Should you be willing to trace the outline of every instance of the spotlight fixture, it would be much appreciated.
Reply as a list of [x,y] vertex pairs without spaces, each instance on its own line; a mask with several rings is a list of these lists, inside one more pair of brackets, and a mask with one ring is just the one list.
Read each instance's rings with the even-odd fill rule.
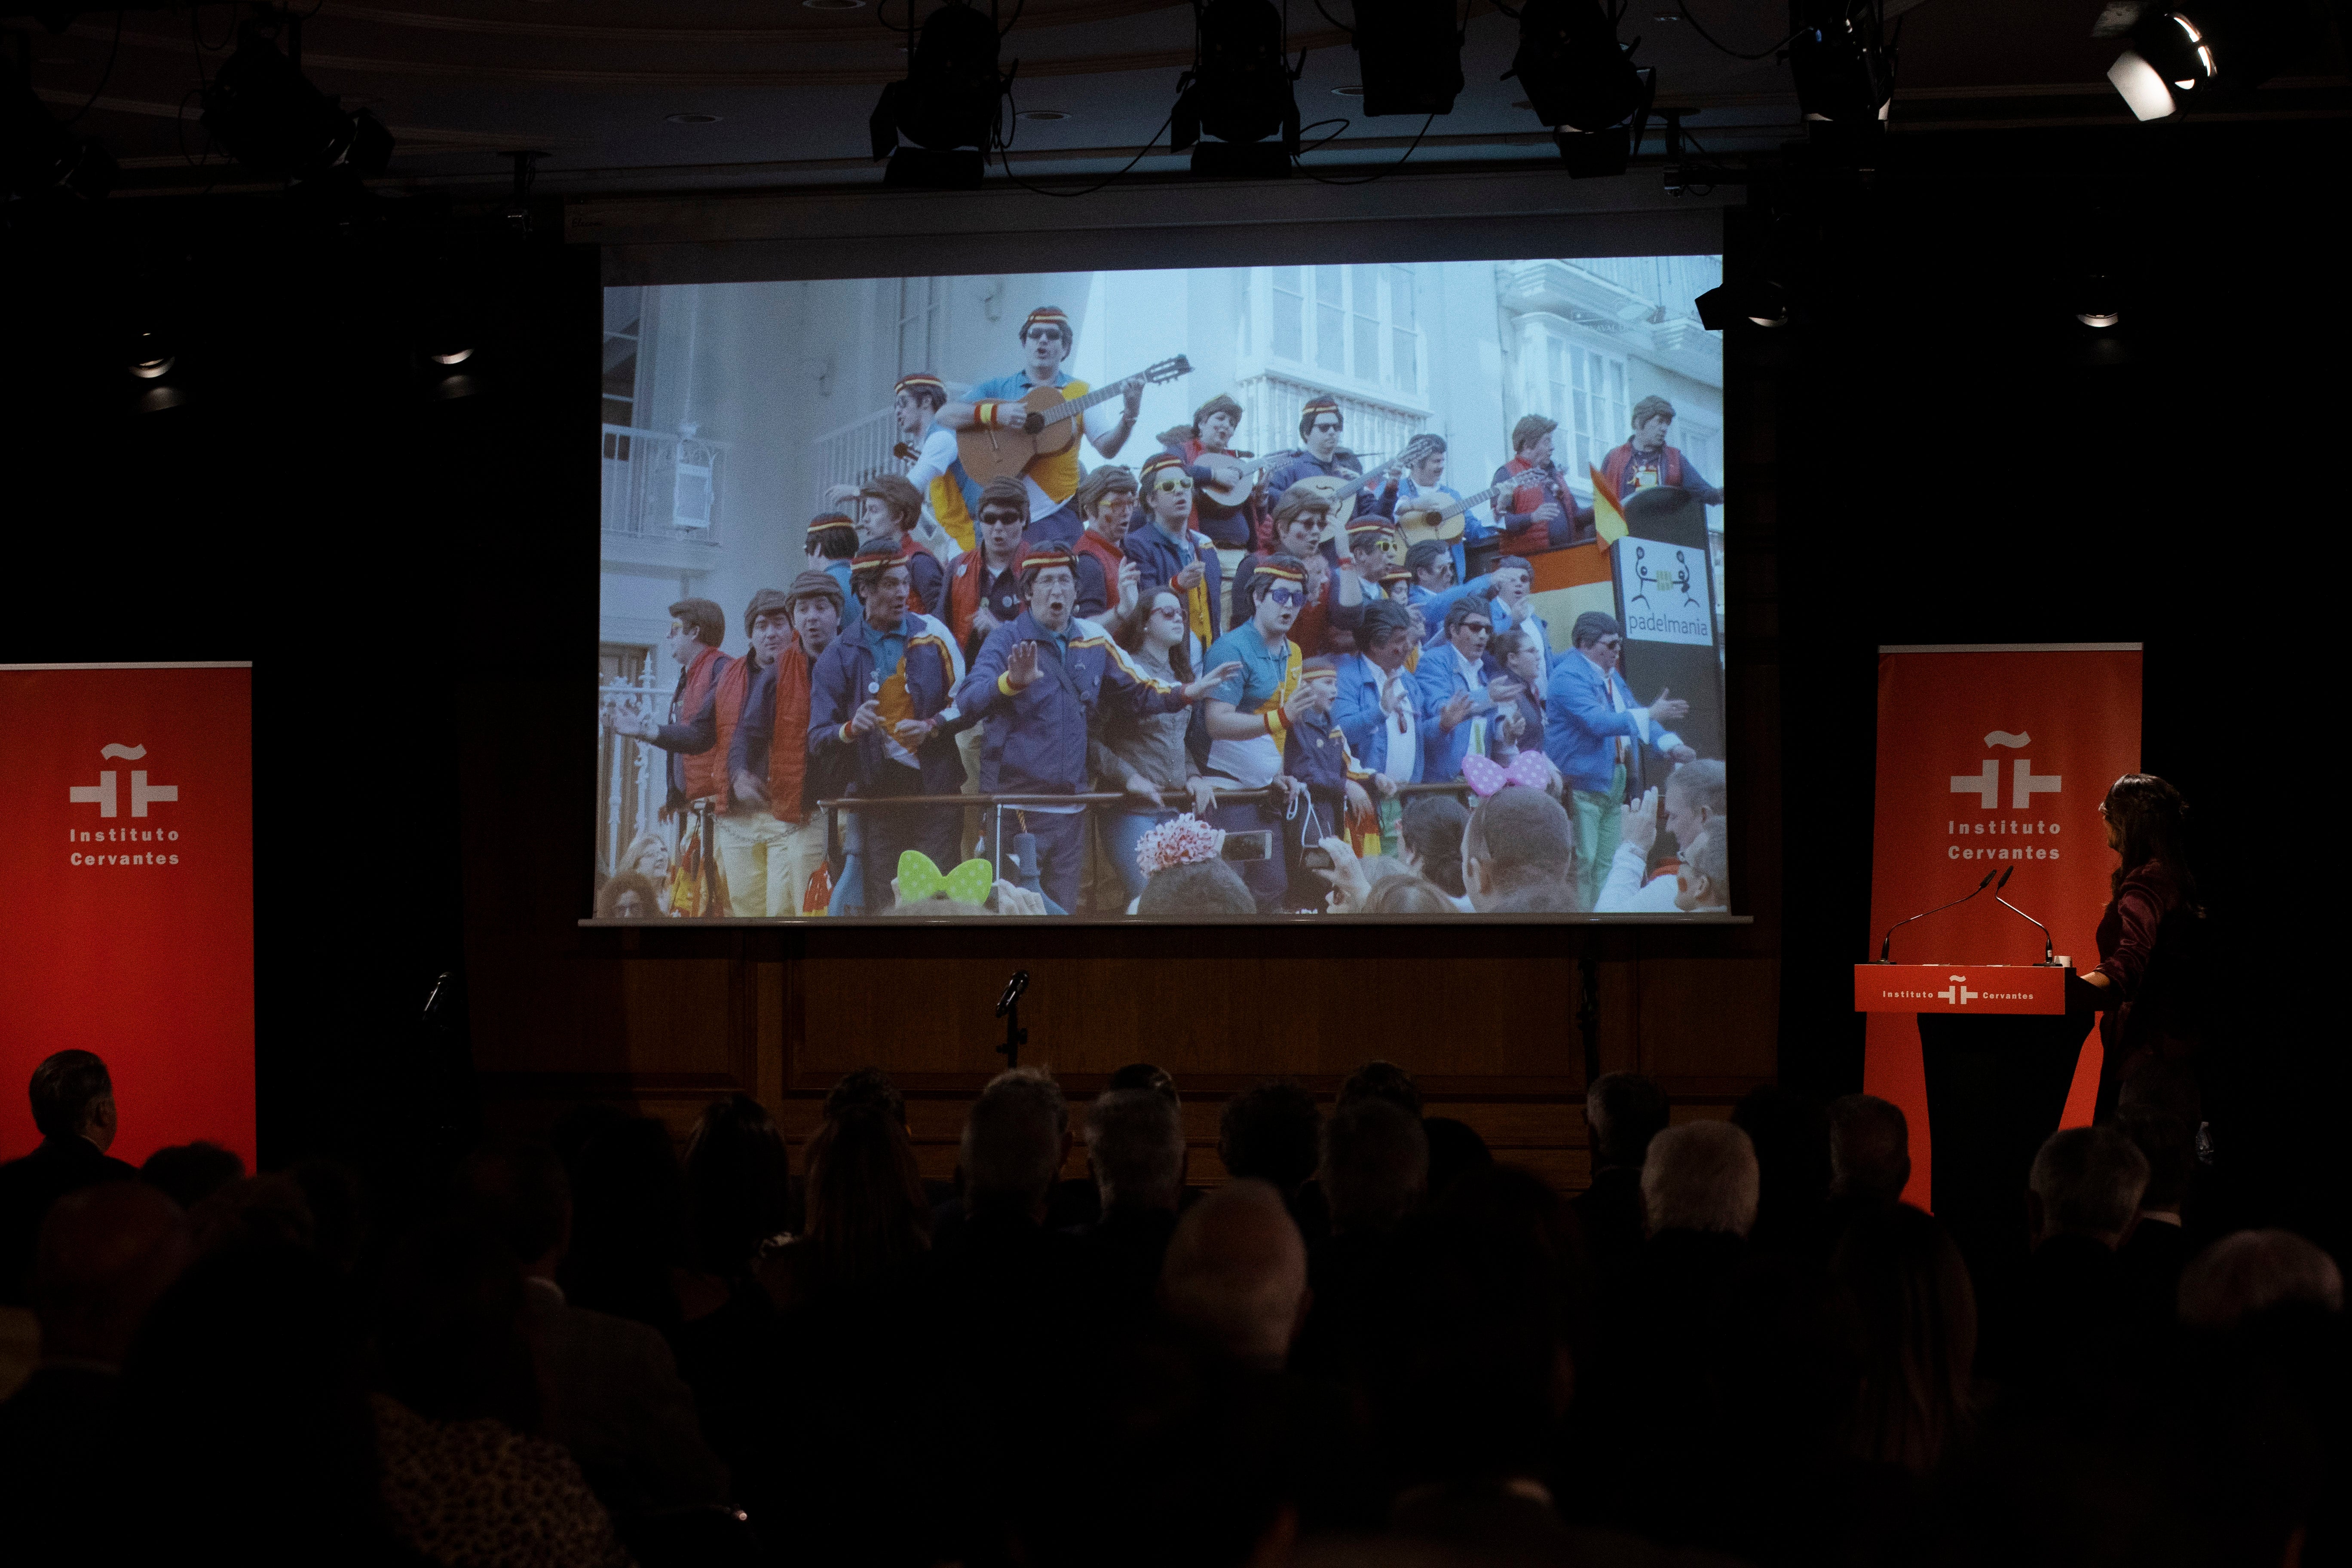
[[[961,0],[949,0],[925,20],[909,50],[908,73],[904,80],[886,85],[868,122],[873,157],[889,159],[884,184],[912,188],[973,188],[981,184],[987,149],[1000,133],[1003,81],[998,61],[999,36],[994,23]],[[913,147],[898,146],[902,135]]]
[[1704,329],[1721,331],[1742,321],[1765,329],[1785,326],[1790,319],[1786,291],[1779,282],[1767,279],[1721,285],[1696,297],[1694,303]]
[[170,374],[176,363],[176,355],[168,337],[160,331],[149,330],[133,333],[130,344],[127,369],[131,377],[143,381],[158,381]]
[[1180,77],[1171,123],[1171,151],[1192,149],[1192,171],[1196,174],[1234,177],[1286,177],[1299,148],[1300,122],[1294,90],[1295,74],[1286,61],[1281,13],[1267,0],[1210,0],[1197,12],[1196,68]]
[[2117,325],[2121,315],[2120,301],[2113,279],[2104,274],[2093,274],[2083,279],[2077,292],[2075,319],[2086,327],[2104,330]]
[[96,199],[108,194],[116,172],[114,161],[102,148],[54,119],[32,90],[26,74],[11,62],[0,80],[0,194],[22,201]]
[[237,162],[259,173],[284,177],[290,184],[332,174],[344,177],[381,175],[394,145],[391,135],[368,110],[345,113],[339,99],[320,92],[302,73],[299,65],[300,18],[285,18],[276,30],[287,37],[294,55],[281,52],[260,21],[241,23],[239,47],[203,92],[202,123],[212,138]]
[[1878,10],[1872,0],[1811,0],[1800,10],[1802,21],[1789,43],[1789,60],[1802,112],[1808,121],[1843,126],[1873,125],[1885,121],[1894,91],[1895,58],[1881,37]]
[[1365,115],[1449,115],[1465,83],[1460,58],[1465,35],[1457,21],[1455,0],[1355,0],[1351,42],[1359,59]]
[[1527,104],[1554,133],[1563,162],[1573,178],[1622,174],[1648,112],[1655,75],[1634,67],[1630,47],[1619,44],[1613,20],[1596,0],[1529,0],[1521,9],[1519,39],[1510,72],[1528,91]]

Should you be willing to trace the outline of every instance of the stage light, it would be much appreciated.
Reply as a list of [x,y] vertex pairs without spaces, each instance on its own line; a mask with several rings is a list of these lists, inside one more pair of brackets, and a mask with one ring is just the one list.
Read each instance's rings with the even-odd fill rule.
[[[982,183],[987,149],[1000,133],[1003,81],[998,60],[999,36],[993,22],[960,0],[950,0],[925,20],[911,47],[907,79],[886,85],[868,122],[873,157],[889,159],[885,185],[918,188],[974,188]],[[913,147],[898,146],[902,135]]]
[[1358,55],[1364,111],[1368,117],[1397,114],[1433,115],[1450,113],[1464,85],[1461,58],[1463,33],[1456,21],[1455,0],[1355,0],[1351,42]]
[[1867,0],[1814,0],[1804,8],[1805,19],[1790,40],[1788,56],[1801,106],[1806,120],[1841,125],[1873,125],[1886,120],[1894,88],[1894,58],[1881,38],[1877,8]]
[[2125,36],[2128,44],[2106,75],[2136,118],[2145,121],[2240,99],[2293,61],[2306,58],[2326,46],[2325,25],[2314,6],[2290,0],[2273,5],[2255,0],[2192,0],[2182,9],[2162,9],[2153,4],[2127,9],[2111,3],[2094,37]]
[[216,143],[237,162],[253,170],[297,183],[332,174],[372,177],[383,174],[394,144],[389,132],[367,110],[346,113],[338,98],[322,93],[303,75],[299,66],[299,21],[290,19],[282,25],[297,55],[289,58],[255,22],[241,24],[239,47],[203,92],[202,123]]
[[[1528,91],[1529,106],[1546,126],[1572,136],[1591,136],[1613,131],[1647,109],[1651,86],[1616,38],[1614,24],[1595,0],[1528,0],[1521,10],[1519,40],[1510,71]],[[1570,157],[1569,145],[1562,143],[1563,159]],[[1596,151],[1590,142],[1579,146]]]
[[2177,112],[2179,106],[2162,75],[2135,50],[2126,49],[2107,72],[2108,80],[2114,85],[2137,120],[2143,121],[2165,118]]
[[6,195],[21,201],[100,198],[110,191],[117,169],[112,158],[91,140],[79,136],[53,117],[33,91],[26,74],[11,63],[0,94],[0,175]]
[[1198,174],[1246,177],[1287,176],[1299,148],[1299,121],[1279,10],[1267,0],[1211,0],[1198,14],[1195,68],[1181,75],[1171,125],[1171,150],[1192,149],[1192,171]]
[[176,363],[176,355],[167,336],[162,332],[150,330],[134,333],[131,342],[127,369],[131,377],[144,381],[155,381],[168,375]]
[[1779,282],[1767,279],[1718,286],[1695,298],[1694,304],[1703,327],[1710,331],[1724,331],[1741,320],[1766,330],[1786,325],[1790,318],[1786,291]]
[[2075,318],[2084,326],[2095,329],[2105,329],[2116,325],[2120,319],[2120,303],[2113,279],[2107,276],[2094,274],[2084,279],[2078,292]]

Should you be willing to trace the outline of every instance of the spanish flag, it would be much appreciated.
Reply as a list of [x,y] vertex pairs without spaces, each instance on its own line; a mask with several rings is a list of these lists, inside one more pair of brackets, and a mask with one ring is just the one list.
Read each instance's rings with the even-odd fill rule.
[[1605,546],[1629,534],[1619,499],[1599,468],[1588,466],[1593,489],[1593,508],[1597,536]]

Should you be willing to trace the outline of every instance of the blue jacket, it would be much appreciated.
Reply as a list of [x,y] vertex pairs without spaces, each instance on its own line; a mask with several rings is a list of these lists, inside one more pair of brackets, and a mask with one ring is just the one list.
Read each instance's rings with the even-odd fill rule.
[[[1493,658],[1482,658],[1475,689],[1462,674],[1459,656],[1449,643],[1435,643],[1424,648],[1414,679],[1418,698],[1416,720],[1422,736],[1423,753],[1423,782],[1446,782],[1461,777],[1464,760],[1471,752],[1474,739],[1479,741],[1479,754],[1491,754],[1491,744],[1487,740],[1496,709],[1486,697],[1484,685],[1502,672]],[[1440,712],[1454,696],[1467,692],[1475,699],[1475,710],[1448,732],[1443,727]]]
[[842,616],[838,636],[846,636],[863,621],[862,602],[851,586],[852,571],[849,560],[829,559],[823,569],[835,581],[844,597]]
[[[845,729],[858,709],[894,671],[877,672],[875,654],[861,632],[839,636],[821,655],[811,677],[809,749],[818,794],[864,793],[883,769],[905,766],[889,756],[884,728],[853,738]],[[909,611],[900,625],[908,641],[901,667],[911,717],[946,719],[916,753],[923,794],[961,793],[965,777],[953,736],[963,726],[948,710],[963,662],[944,623]]]
[[[1632,742],[1636,766],[1628,768],[1629,784],[1638,777],[1639,747],[1644,741],[1663,752],[1681,743],[1678,737],[1650,721],[1645,710],[1640,709],[1621,674],[1612,670],[1606,675],[1581,653],[1572,650],[1553,657],[1549,664],[1544,751],[1572,789],[1596,793],[1609,792],[1614,774],[1615,740],[1621,736]],[[1622,697],[1625,711],[1612,710],[1610,694],[1612,688]]]
[[[1417,744],[1412,757],[1391,757],[1388,752],[1393,733],[1380,698],[1385,677],[1367,657],[1357,653],[1338,659],[1339,692],[1331,711],[1360,766],[1399,784],[1420,782],[1422,759]],[[1416,698],[1416,736],[1420,735],[1415,673],[1400,669],[1400,677]]]
[[1465,598],[1490,598],[1493,592],[1492,575],[1483,575],[1465,584],[1460,584],[1439,592],[1433,592],[1415,583],[1407,589],[1407,603],[1422,611],[1426,634],[1424,647],[1441,642],[1444,637],[1444,620],[1452,605]]
[[[955,699],[961,714],[983,725],[979,787],[982,793],[1075,794],[1086,792],[1089,780],[1089,732],[1100,713],[1115,709],[1132,714],[1172,712],[1187,706],[1181,690],[1146,675],[1095,623],[1072,617],[1066,659],[1059,644],[1024,610],[1016,620],[990,633]],[[1040,678],[1015,693],[1000,687],[1013,645],[1027,640],[1039,644]]]
[[1188,543],[1181,548],[1151,521],[1139,520],[1131,526],[1123,542],[1123,556],[1138,563],[1140,574],[1140,603],[1147,605],[1152,594],[1170,584],[1188,563],[1196,559],[1204,568],[1211,628],[1203,647],[1223,633],[1224,599],[1221,562],[1215,546],[1205,535],[1188,530]]
[[[1269,470],[1265,492],[1268,514],[1291,485],[1309,478],[1348,479],[1364,471],[1365,465],[1343,447],[1336,449],[1332,460],[1321,460],[1302,450]],[[1353,516],[1387,516],[1381,507],[1381,481],[1376,477],[1353,493]]]

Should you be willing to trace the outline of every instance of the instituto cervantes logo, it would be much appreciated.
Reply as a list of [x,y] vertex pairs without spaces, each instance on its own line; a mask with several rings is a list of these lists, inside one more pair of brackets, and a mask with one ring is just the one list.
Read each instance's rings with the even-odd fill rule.
[[[2062,823],[2053,817],[1964,815],[1948,820],[1947,858],[1953,859],[2057,859],[2061,851],[2045,841],[2062,831]],[[2037,795],[2056,795],[2063,787],[2061,775],[2034,773],[2031,759],[2020,756],[2009,760],[2009,812],[2034,812]],[[1950,794],[1974,797],[1981,813],[1997,813],[2002,809],[2002,759],[1997,756],[1985,760],[1977,773],[1948,775]],[[2032,742],[2030,733],[1995,730],[1983,737],[1986,747],[2021,750]],[[2010,839],[2032,838],[2042,842],[1990,846],[1963,845],[1958,840],[1990,837]],[[2055,802],[2043,802],[2043,809],[2054,808]]]
[[1979,994],[1967,986],[1965,975],[1949,975],[1952,984],[1938,994],[1948,1005],[1965,1005],[1970,1001],[1976,999]]
[[[2019,756],[2011,762],[2011,809],[2029,809],[2035,793],[2057,793],[2063,785],[2060,774],[2034,775],[2030,760]],[[1985,760],[1979,773],[1951,775],[1950,791],[1955,794],[1977,794],[1982,809],[1990,811],[1999,807],[2000,766],[1999,758]],[[2022,748],[2032,742],[2029,733],[1994,731],[1985,736],[1986,747]]]
[[[121,847],[91,853],[75,849],[68,861],[75,866],[178,865],[179,854],[151,847],[178,842],[178,830],[152,826],[123,826],[68,829],[68,844],[104,844]],[[179,803],[178,785],[150,784],[147,770],[131,770],[128,792],[121,788],[119,769],[101,769],[97,784],[69,786],[68,798],[70,805],[96,805],[100,821],[118,818],[127,792],[131,819],[149,818],[152,805]],[[129,746],[117,742],[101,747],[101,760],[142,761],[146,755],[145,745]]]

